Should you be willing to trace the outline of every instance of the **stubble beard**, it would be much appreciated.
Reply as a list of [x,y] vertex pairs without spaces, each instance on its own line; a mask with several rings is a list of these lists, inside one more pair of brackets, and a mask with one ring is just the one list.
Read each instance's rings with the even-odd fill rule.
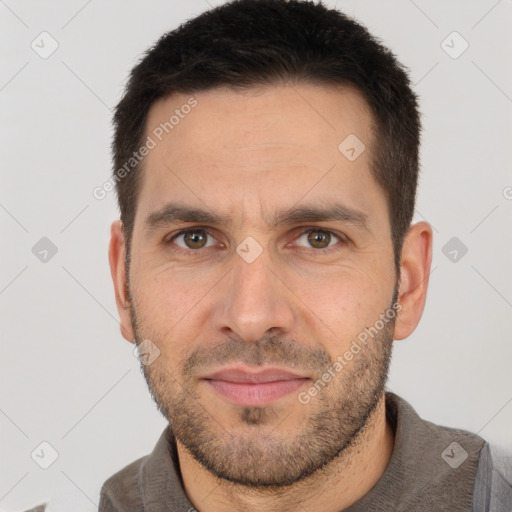
[[[218,478],[247,487],[280,489],[303,480],[344,454],[349,447],[357,443],[382,398],[387,380],[391,356],[395,320],[393,319],[361,348],[350,363],[340,371],[305,405],[296,400],[297,411],[304,411],[292,434],[284,435],[280,432],[280,426],[292,412],[272,404],[262,407],[249,407],[233,406],[239,428],[230,431],[197,392],[197,376],[200,370],[224,363],[240,361],[250,365],[272,364],[307,369],[319,379],[335,362],[323,349],[311,350],[277,336],[268,337],[249,344],[232,338],[214,347],[200,347],[193,350],[183,361],[179,382],[162,363],[164,358],[160,357],[150,365],[141,364],[141,370],[158,409],[168,421],[176,438],[200,464]],[[132,323],[137,344],[148,338],[160,348],[166,341],[142,332],[132,299]]]

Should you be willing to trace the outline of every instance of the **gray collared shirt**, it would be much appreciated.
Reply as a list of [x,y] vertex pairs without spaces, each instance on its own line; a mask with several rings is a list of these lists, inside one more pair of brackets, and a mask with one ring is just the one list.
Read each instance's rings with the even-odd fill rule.
[[[387,420],[395,430],[395,442],[392,456],[385,472],[375,486],[364,496],[343,512],[436,512],[440,511],[459,512],[512,512],[512,456],[497,451],[477,435],[466,431],[436,425],[420,418],[408,402],[390,392],[386,392],[386,406]],[[109,478],[101,487],[99,512],[193,512],[197,511],[186,494],[182,482],[175,439],[169,425],[163,432],[152,453],[134,461]]]

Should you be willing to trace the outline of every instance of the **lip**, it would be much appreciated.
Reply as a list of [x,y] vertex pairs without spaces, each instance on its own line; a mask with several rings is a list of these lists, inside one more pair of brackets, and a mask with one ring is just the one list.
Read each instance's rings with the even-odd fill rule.
[[222,369],[200,380],[205,382],[216,392],[229,401],[238,405],[251,406],[263,406],[276,401],[297,390],[311,379],[291,372],[282,368],[272,367],[254,370],[247,367],[238,366]]
[[204,378],[215,380],[221,380],[236,383],[251,383],[255,384],[272,382],[277,381],[283,381],[306,377],[278,367],[271,367],[252,369],[249,367],[236,366],[221,369]]

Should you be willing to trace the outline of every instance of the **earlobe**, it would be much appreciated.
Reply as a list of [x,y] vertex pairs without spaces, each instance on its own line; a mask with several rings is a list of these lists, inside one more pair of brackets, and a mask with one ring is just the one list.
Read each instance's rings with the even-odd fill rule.
[[117,308],[120,316],[120,327],[121,333],[126,340],[135,343],[135,338],[132,326],[130,301],[127,284],[125,260],[125,245],[122,224],[119,220],[113,222],[111,228],[111,238],[109,246],[109,261],[114,288]]
[[427,222],[419,222],[411,226],[404,240],[401,257],[399,289],[398,299],[401,306],[395,326],[394,338],[398,340],[406,338],[415,330],[422,316],[426,300],[432,257],[432,228]]

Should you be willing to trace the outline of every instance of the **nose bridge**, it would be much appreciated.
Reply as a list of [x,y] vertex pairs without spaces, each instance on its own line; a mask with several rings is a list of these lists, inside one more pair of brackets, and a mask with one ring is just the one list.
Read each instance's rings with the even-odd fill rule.
[[286,293],[286,289],[272,271],[272,264],[268,251],[258,248],[253,240],[247,239],[237,247],[237,253],[233,257],[232,268],[215,315],[215,321],[217,329],[234,331],[238,335],[247,341],[257,340],[263,336],[271,329],[279,329],[284,332],[291,329],[294,315]]

